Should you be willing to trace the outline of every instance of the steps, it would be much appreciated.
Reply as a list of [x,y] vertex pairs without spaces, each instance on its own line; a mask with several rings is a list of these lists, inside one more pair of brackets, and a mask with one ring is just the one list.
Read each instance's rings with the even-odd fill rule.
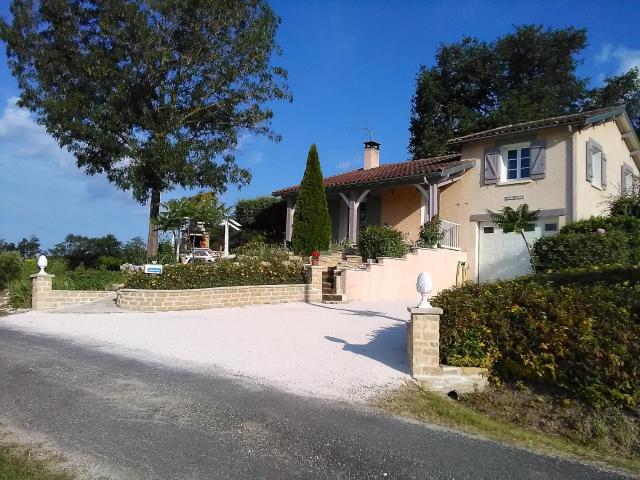
[[336,292],[336,286],[335,275],[336,267],[335,266],[331,267],[328,267],[327,270],[322,273],[322,303],[335,304],[344,302],[344,296]]

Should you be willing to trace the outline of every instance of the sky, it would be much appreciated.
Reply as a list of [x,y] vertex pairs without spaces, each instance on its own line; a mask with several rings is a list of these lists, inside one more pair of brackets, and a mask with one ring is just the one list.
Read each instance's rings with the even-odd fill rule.
[[[459,41],[465,35],[490,41],[513,30],[514,25],[533,23],[555,28],[573,26],[587,29],[589,42],[577,74],[590,78],[592,87],[600,84],[605,76],[618,74],[640,64],[640,42],[637,31],[638,2],[629,0],[532,1],[465,1],[317,0],[274,0],[270,3],[282,21],[277,37],[283,53],[272,62],[287,69],[294,102],[274,103],[272,128],[284,138],[278,144],[261,137],[244,136],[238,150],[239,164],[252,170],[252,184],[239,190],[232,184],[220,199],[229,207],[239,199],[269,194],[274,190],[300,182],[310,144],[316,143],[325,176],[362,166],[362,142],[367,139],[363,129],[372,128],[374,139],[381,143],[381,163],[390,163],[408,160],[409,120],[416,75],[421,65],[431,66],[439,44]],[[76,167],[73,156],[59,146],[29,114],[15,105],[19,90],[7,67],[4,45],[0,46],[0,239],[15,242],[34,233],[46,249],[62,241],[68,233],[96,236],[112,233],[124,241],[136,236],[146,238],[148,207],[136,203],[129,192],[120,191],[100,176],[87,176]],[[163,200],[197,193],[176,189],[163,195]],[[0,0],[0,16],[9,16],[9,0]]]

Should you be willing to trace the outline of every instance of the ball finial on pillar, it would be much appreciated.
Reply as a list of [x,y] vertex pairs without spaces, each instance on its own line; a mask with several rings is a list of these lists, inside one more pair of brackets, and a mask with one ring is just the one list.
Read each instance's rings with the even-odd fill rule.
[[427,296],[432,290],[432,278],[428,272],[422,272],[417,276],[416,288],[417,292],[422,296],[421,301],[416,308],[432,308],[432,307],[427,298]]

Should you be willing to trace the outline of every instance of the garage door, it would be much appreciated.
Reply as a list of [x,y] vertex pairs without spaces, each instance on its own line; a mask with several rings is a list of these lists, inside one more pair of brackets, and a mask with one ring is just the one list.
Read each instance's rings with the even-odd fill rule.
[[[478,272],[479,281],[489,281],[503,279],[508,279],[527,274],[531,271],[529,257],[526,246],[520,234],[512,233],[505,234],[496,224],[489,222],[479,222],[479,249]],[[534,229],[524,233],[530,245],[542,236],[555,233],[558,227],[558,219],[545,219],[536,224]]]

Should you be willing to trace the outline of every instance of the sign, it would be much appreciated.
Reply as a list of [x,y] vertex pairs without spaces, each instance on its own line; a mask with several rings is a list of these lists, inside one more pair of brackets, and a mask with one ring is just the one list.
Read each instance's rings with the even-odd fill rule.
[[507,201],[518,200],[522,200],[525,198],[524,195],[517,195],[515,196],[508,196],[504,197],[504,200]]
[[163,272],[163,265],[155,264],[145,264],[144,267],[144,273],[149,274],[162,274]]

